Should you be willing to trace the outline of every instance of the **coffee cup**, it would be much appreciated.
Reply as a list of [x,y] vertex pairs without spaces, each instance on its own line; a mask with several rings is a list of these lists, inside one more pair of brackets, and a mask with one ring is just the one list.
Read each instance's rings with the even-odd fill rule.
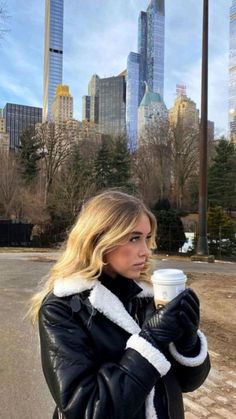
[[154,295],[154,299],[156,307],[167,304],[170,301],[183,291],[184,291],[187,278],[183,271],[178,269],[161,269],[159,270],[155,270],[151,276],[151,280],[153,284]]

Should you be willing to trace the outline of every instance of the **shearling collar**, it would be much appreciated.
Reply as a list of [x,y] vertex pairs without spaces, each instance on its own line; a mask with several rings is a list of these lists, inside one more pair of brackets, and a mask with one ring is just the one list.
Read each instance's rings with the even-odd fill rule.
[[[55,281],[53,294],[59,297],[64,297],[80,293],[86,290],[91,290],[89,297],[89,300],[93,308],[104,315],[113,322],[131,334],[137,333],[141,330],[138,325],[125,308],[125,307],[119,298],[98,280],[94,280],[84,279],[77,275],[66,279],[59,279]],[[136,297],[153,297],[153,289],[151,284],[141,281],[137,283],[140,290]]]
[[[87,279],[83,278],[77,274],[75,274],[68,278],[59,278],[55,281],[53,293],[58,297],[64,297],[79,293],[88,290],[92,290],[100,281],[96,279],[95,280]],[[145,281],[135,281],[141,290],[138,295],[138,297],[153,297],[153,289],[152,284]]]

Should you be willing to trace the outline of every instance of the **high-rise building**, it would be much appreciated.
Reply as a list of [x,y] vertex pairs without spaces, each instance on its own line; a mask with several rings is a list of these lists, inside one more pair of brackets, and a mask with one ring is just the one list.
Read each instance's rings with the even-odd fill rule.
[[128,55],[127,69],[128,67],[127,76],[126,104],[126,131],[128,136],[130,149],[133,150],[137,147],[137,135],[138,117],[139,95],[139,90],[140,82],[139,84],[140,61],[140,55],[136,53],[132,52]]
[[54,122],[61,123],[71,119],[73,119],[73,98],[70,94],[69,90],[69,86],[63,85],[57,85],[56,95],[52,104],[52,119]]
[[103,134],[118,135],[126,133],[125,132],[126,92],[126,73],[123,72],[117,76],[100,79],[97,75],[93,75],[88,86],[88,95],[82,97],[82,119],[97,124],[99,132]]
[[0,149],[1,153],[3,151],[7,153],[9,152],[9,148],[10,142],[9,137],[9,133],[6,132],[6,122],[4,118],[3,117],[3,111],[4,110],[0,109]]
[[64,0],[46,0],[45,5],[45,34],[44,57],[44,81],[43,104],[43,121],[49,120],[51,119],[52,103],[56,93],[56,89],[59,84],[62,84],[63,64],[63,22]]
[[98,119],[99,127],[99,132],[105,134],[116,135],[120,135],[125,133],[125,124],[126,102],[126,85],[125,76],[119,74],[119,76],[100,79],[99,82],[99,107],[98,105],[99,113]]
[[229,124],[230,138],[231,142],[236,143],[236,0],[232,0],[232,5],[230,9],[230,26],[229,49]]
[[82,120],[90,121],[90,107],[91,97],[87,95],[84,95],[82,98]]
[[[138,25],[138,54],[130,53],[128,57],[127,66],[127,89],[126,126],[128,136],[132,141],[133,146],[137,137],[137,119],[138,107],[141,102],[145,92],[145,81],[150,90],[155,93],[159,93],[163,100],[164,84],[164,44],[165,22],[165,0],[150,0],[147,10],[140,13]],[[137,103],[138,96],[138,105]]]
[[192,128],[199,129],[199,111],[196,106],[196,103],[189,98],[185,95],[179,94],[176,99],[173,106],[169,111],[169,120],[171,125],[174,126],[178,123],[177,122],[181,121],[183,128]]
[[6,128],[6,132],[9,133],[10,139],[10,149],[15,150],[19,147],[20,143],[20,137],[23,131],[30,126],[35,126],[36,123],[42,123],[42,108],[35,107],[16,104],[7,103],[3,110],[3,116],[5,120]]
[[90,121],[94,123],[98,123],[98,117],[99,95],[99,83],[100,77],[99,79],[98,75],[94,74],[91,79],[88,85],[88,95],[82,97],[82,120],[85,120]]
[[140,144],[145,137],[145,130],[153,124],[157,125],[157,124],[168,120],[168,112],[166,107],[160,94],[158,93],[151,92],[146,85],[146,91],[140,104],[138,110],[138,143]]

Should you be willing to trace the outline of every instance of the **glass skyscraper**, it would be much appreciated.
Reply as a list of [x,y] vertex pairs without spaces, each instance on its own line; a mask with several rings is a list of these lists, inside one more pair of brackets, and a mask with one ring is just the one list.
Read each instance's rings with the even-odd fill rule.
[[233,0],[232,5],[230,9],[230,41],[229,50],[230,48],[229,55],[229,122],[230,134],[231,138],[236,136],[236,0]]
[[140,85],[139,81],[140,67],[140,55],[136,53],[132,52],[128,55],[127,67],[128,71],[127,72],[127,76],[126,80],[127,84],[126,97],[126,131],[129,141],[129,147],[131,150],[135,150],[137,145],[137,136],[138,114],[138,107],[140,102],[139,97],[140,99],[140,91],[139,93]]
[[[165,4],[164,0],[151,0],[145,13],[141,11],[138,24],[138,54],[130,53],[128,57],[127,68],[127,97],[126,120],[127,134],[133,146],[137,138],[137,119],[138,107],[142,99],[145,92],[145,81],[150,91],[160,94],[163,100],[164,82],[164,43],[165,21]],[[138,96],[138,105],[137,102],[137,94]],[[138,85],[137,83],[138,76]]]
[[89,83],[88,90],[88,95],[82,97],[82,110],[83,120],[85,120],[98,124],[98,130],[100,134],[115,135],[124,135],[126,128],[126,80],[125,71],[116,76],[105,78],[100,78],[96,75],[93,75]]
[[6,132],[8,132],[10,137],[10,149],[16,151],[20,144],[20,139],[21,135],[25,129],[31,126],[35,126],[36,123],[42,123],[42,108],[35,107],[22,105],[17,104],[7,103],[3,110],[3,115],[6,122]]
[[43,105],[43,121],[50,120],[51,118],[52,103],[56,93],[56,89],[59,84],[62,84],[63,64],[63,22],[64,0],[46,0],[45,7],[45,36],[44,59],[44,82]]
[[121,135],[125,133],[125,125],[126,103],[126,87],[125,76],[121,75],[118,76],[100,79],[99,84],[99,107],[98,105],[99,113],[98,121],[99,125],[99,132],[104,134],[117,135]]

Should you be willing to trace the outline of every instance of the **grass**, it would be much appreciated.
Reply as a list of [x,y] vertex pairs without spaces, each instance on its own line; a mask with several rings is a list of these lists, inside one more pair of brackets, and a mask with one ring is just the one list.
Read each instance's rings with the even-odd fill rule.
[[43,248],[25,247],[0,247],[0,253],[21,253],[38,252],[43,253],[56,252],[60,250],[61,249],[55,248]]

